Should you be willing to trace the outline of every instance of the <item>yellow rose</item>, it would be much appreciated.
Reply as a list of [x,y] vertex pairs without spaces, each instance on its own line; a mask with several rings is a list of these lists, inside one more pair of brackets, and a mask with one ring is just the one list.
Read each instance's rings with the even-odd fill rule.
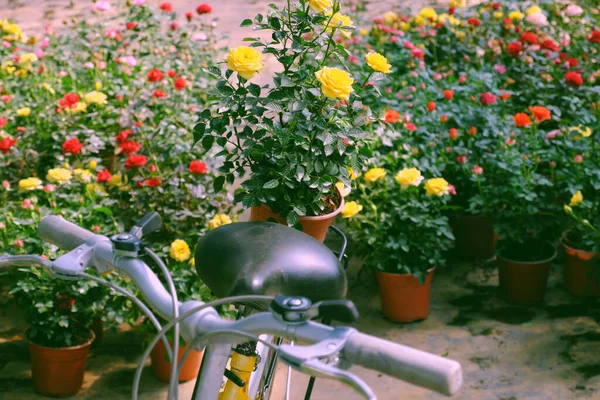
[[369,31],[368,30],[363,28],[364,29],[362,29],[359,31],[360,35],[364,36],[368,35]]
[[31,111],[32,110],[28,107],[24,107],[17,110],[17,115],[21,117],[26,117],[30,115]]
[[503,12],[499,11],[497,11],[493,13],[493,18],[498,19],[502,19],[503,15],[504,16]]
[[195,258],[193,257],[189,260],[188,264],[193,267],[195,266]]
[[67,183],[71,180],[72,176],[71,171],[65,168],[53,168],[48,171],[46,178],[48,181],[62,184]]
[[114,174],[116,175],[112,175],[108,182],[107,182],[110,187],[118,187],[122,185],[123,183],[123,176],[120,174]]
[[416,15],[414,19],[415,24],[421,26],[427,25],[429,21],[421,16],[420,15]]
[[261,71],[264,67],[263,62],[263,57],[260,52],[253,48],[245,46],[240,46],[231,49],[226,58],[229,69],[236,72],[245,79],[248,80],[255,76],[257,72]]
[[89,163],[89,169],[94,170],[97,168],[97,162],[94,160],[90,160]]
[[21,28],[16,24],[10,22],[6,20],[2,20],[0,23],[0,27],[6,36],[2,39],[9,42],[22,41],[23,35]]
[[169,253],[170,257],[179,262],[185,261],[189,259],[191,255],[190,249],[188,245],[184,240],[177,239],[171,243]]
[[221,226],[224,225],[232,223],[232,221],[228,215],[224,214],[217,214],[210,220],[209,221],[209,229],[212,230]]
[[351,190],[351,188],[350,187],[346,187],[343,182],[337,182],[336,185],[336,187],[340,193],[342,197],[345,197],[350,194]]
[[68,108],[64,109],[64,111],[71,114],[75,114],[81,112],[85,112],[87,109],[87,104],[81,101],[76,103],[74,108]]
[[584,129],[581,128],[581,124],[577,127],[573,127],[569,128],[569,133],[575,132],[580,133],[573,138],[575,139],[581,139],[589,137],[592,135],[592,131],[590,127],[587,127]]
[[348,172],[351,180],[355,180],[357,178],[361,175],[360,172],[356,172],[355,170],[350,167],[347,167]]
[[357,214],[358,213],[363,209],[362,205],[359,204],[354,201],[349,202],[345,203],[344,207],[341,212],[343,218],[350,218]]
[[462,8],[466,7],[466,0],[450,0],[449,5],[449,7],[456,8]]
[[564,211],[569,214],[573,213],[572,212],[572,208],[569,206],[565,204],[564,207]]
[[428,8],[424,8],[419,12],[418,16],[419,16],[430,21],[436,21],[438,16],[436,12],[433,8],[427,7]]
[[372,182],[376,181],[385,177],[386,173],[386,171],[382,168],[372,168],[366,172],[364,177],[365,181]]
[[90,196],[95,195],[105,196],[108,194],[107,193],[103,186],[97,183],[88,183],[86,186],[86,191],[89,197]]
[[583,202],[583,196],[581,192],[582,191],[577,191],[571,198],[569,206],[573,207],[577,206]]
[[33,53],[27,53],[20,56],[19,57],[19,63],[24,64],[29,64],[34,62],[38,60],[38,57]]
[[392,73],[391,66],[388,62],[387,58],[380,54],[376,52],[371,52],[366,55],[366,60],[368,65],[374,70],[378,72],[387,73],[385,74]]
[[309,0],[309,6],[314,10],[318,12],[325,12],[329,10],[333,7],[333,0]]
[[18,184],[19,190],[24,191],[29,191],[37,189],[40,189],[42,186],[42,181],[38,178],[34,177],[30,177],[32,178],[23,179],[18,182]]
[[466,36],[466,33],[463,31],[457,31],[456,30],[455,35],[459,40],[463,40]]
[[394,24],[398,19],[398,14],[395,13],[391,11],[387,12],[383,15],[383,20],[385,24],[390,25]]
[[414,186],[416,187],[420,185],[424,178],[421,176],[421,172],[416,168],[404,168],[396,174],[395,179],[398,184],[400,184],[402,189],[406,189],[410,186]]
[[95,87],[96,91],[98,91],[102,89],[102,83],[100,81],[96,81],[95,83]]
[[399,26],[400,30],[405,31],[403,32],[408,32],[411,28],[411,27],[410,23],[403,21],[402,21]]
[[508,18],[514,21],[522,20],[524,18],[524,14],[522,12],[518,11],[513,11],[509,13]]
[[84,97],[84,101],[89,104],[96,104],[100,106],[106,105],[107,101],[107,96],[104,94],[100,92],[96,91],[94,91],[87,93]]
[[542,13],[542,9],[538,6],[537,5],[533,5],[526,10],[526,14],[529,15],[533,14]]
[[460,25],[460,20],[456,19],[454,16],[444,13],[445,14],[440,14],[438,18],[438,22],[444,24],[447,22],[451,25]]
[[428,196],[436,195],[437,196],[441,196],[445,195],[449,193],[449,183],[445,179],[441,178],[432,178],[427,181],[424,187]]
[[331,16],[331,12],[324,14],[329,17],[331,17],[331,21],[327,20],[324,24],[328,24],[326,31],[330,32],[336,29],[339,29],[341,34],[346,38],[351,38],[352,34],[350,30],[343,28],[353,28],[354,24],[352,20],[349,16],[339,13],[339,12],[332,15]]
[[16,70],[16,68],[13,61],[5,61],[2,65],[0,69],[3,71],[7,72],[9,75],[14,73]]
[[47,83],[45,81],[42,85],[43,88],[52,94],[55,94],[55,90]]
[[85,169],[78,169],[80,168],[73,170],[73,174],[74,174],[76,179],[83,182],[91,182],[92,174],[89,170]]
[[324,95],[329,98],[335,99],[348,100],[350,95],[354,91],[352,85],[354,81],[348,72],[337,68],[324,67],[315,73],[317,80],[322,84],[321,88]]

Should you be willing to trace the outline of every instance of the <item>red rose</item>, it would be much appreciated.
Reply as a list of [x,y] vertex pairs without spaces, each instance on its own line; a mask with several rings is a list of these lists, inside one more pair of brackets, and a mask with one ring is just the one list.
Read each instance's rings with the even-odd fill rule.
[[538,40],[538,36],[532,32],[526,32],[521,35],[520,40],[522,43],[537,44]]
[[477,129],[473,126],[471,126],[469,133],[469,135],[474,136],[476,135],[477,131]]
[[171,3],[167,2],[164,2],[160,4],[159,8],[164,11],[168,12],[172,12],[173,11]]
[[565,75],[565,80],[567,84],[568,85],[574,87],[578,87],[582,85],[583,84],[583,80],[581,76],[581,75],[576,72],[570,71],[572,72],[567,72]]
[[65,141],[62,146],[63,148],[63,153],[66,154],[73,154],[75,155],[80,153],[84,145],[79,142],[78,138],[73,138]]
[[593,30],[590,34],[589,36],[588,34],[587,40],[592,43],[596,43],[600,44],[600,31]]
[[137,154],[138,155],[131,155],[126,161],[125,166],[129,169],[133,168],[134,167],[140,167],[146,165],[147,161],[147,160],[146,156],[141,155]]
[[146,179],[144,182],[145,185],[149,187],[155,187],[161,184],[161,179],[157,178],[149,178],[151,179]]
[[7,118],[0,116],[0,129],[2,129],[8,122]]
[[184,89],[187,85],[187,81],[183,78],[182,77],[178,77],[174,82],[174,87],[175,89],[180,91]]
[[172,78],[176,76],[176,71],[172,70],[169,70],[167,74],[170,78]]
[[512,42],[507,46],[507,50],[511,56],[518,57],[522,51],[523,49],[521,43],[517,42]]
[[62,99],[59,100],[59,107],[63,109],[71,108],[75,108],[78,102],[80,101],[80,97],[76,94],[70,93],[64,95]]
[[124,129],[126,130],[122,130],[116,137],[117,143],[121,143],[127,141],[129,135],[133,133],[132,132],[130,129]]
[[466,163],[467,159],[466,155],[460,155],[456,157],[456,159],[457,163],[462,164]]
[[436,103],[433,101],[429,101],[428,105],[427,106],[428,110],[431,112],[433,112],[436,108]]
[[385,111],[384,118],[385,122],[390,123],[396,123],[399,121],[401,116],[399,112],[394,110],[389,109]]
[[120,149],[121,147],[123,153],[127,155],[133,154],[141,149],[141,144],[137,143],[133,141],[126,141],[121,143],[120,144]]
[[571,58],[566,61],[569,63],[569,67],[572,68],[577,67],[579,64],[577,59],[575,58]]
[[406,129],[412,132],[412,131],[416,131],[417,129],[416,125],[412,123],[409,122],[405,124]]
[[493,2],[492,7],[495,10],[499,10],[501,8],[501,4],[499,3],[494,3]]
[[200,15],[213,12],[212,11],[212,7],[208,4],[201,4],[196,8],[196,12]]
[[189,171],[190,173],[199,175],[208,173],[207,172],[206,165],[204,162],[200,161],[191,161],[189,167]]
[[173,32],[174,31],[178,28],[178,24],[175,22],[174,22],[170,24],[170,28]]
[[152,96],[156,98],[162,98],[166,97],[166,93],[163,91],[159,89],[155,89],[152,95]]
[[155,68],[148,72],[148,80],[151,82],[155,82],[159,81],[163,78],[164,74],[157,68]]
[[440,121],[443,123],[447,122],[448,118],[444,113],[440,118]]
[[423,60],[424,56],[424,53],[422,49],[414,47],[411,51],[411,55],[415,58],[422,60]]
[[470,18],[466,21],[468,21],[469,25],[474,26],[479,26],[481,25],[481,21],[479,19],[475,18]]
[[491,105],[495,103],[496,101],[496,96],[492,94],[489,92],[485,92],[480,95],[480,103],[483,105]]
[[449,135],[450,139],[455,140],[457,139],[458,132],[456,128],[451,128],[449,131]]
[[185,16],[188,21],[191,21],[193,18],[193,13],[191,12],[187,12],[186,11]]
[[151,172],[155,172],[157,169],[157,168],[155,164],[151,164],[151,166],[150,164],[148,168]]
[[541,46],[542,48],[554,51],[559,51],[560,49],[560,48],[557,43],[550,39],[549,39],[542,41]]
[[448,100],[452,100],[454,95],[454,91],[452,90],[444,90],[443,95],[444,93],[444,97]]
[[128,22],[126,25],[126,27],[128,30],[132,30],[136,28],[137,26],[137,22],[133,21],[132,22]]
[[97,180],[100,184],[100,182],[105,182],[110,180],[112,176],[108,170],[107,169],[103,169],[105,170],[98,172],[97,176]]
[[7,137],[1,140],[0,141],[0,151],[2,151],[2,153],[7,154],[12,146],[16,143],[16,140],[12,139]]

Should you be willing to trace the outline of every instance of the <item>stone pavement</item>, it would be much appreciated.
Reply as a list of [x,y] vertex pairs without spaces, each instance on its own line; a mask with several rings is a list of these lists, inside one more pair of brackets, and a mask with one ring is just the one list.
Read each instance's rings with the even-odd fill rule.
[[[376,284],[370,272],[357,276],[356,262],[350,270],[350,297],[356,304],[362,316],[355,326],[363,332],[458,360],[463,366],[465,381],[463,389],[455,398],[467,400],[543,400],[600,399],[600,359],[598,355],[600,308],[599,302],[576,300],[564,291],[559,265],[555,264],[545,305],[537,308],[509,306],[496,296],[497,275],[495,265],[455,264],[439,272],[434,278],[431,315],[426,321],[409,324],[397,324],[385,320],[381,314]],[[143,334],[132,329],[106,334],[102,342],[95,345],[89,358],[84,387],[75,399],[98,400],[118,400],[130,398],[130,391],[137,360],[141,353]],[[0,400],[41,400],[32,390],[28,349],[21,336],[26,327],[16,310],[0,304]],[[440,399],[444,397],[360,368],[352,369],[374,389],[380,400],[417,399]],[[361,400],[351,390],[334,381],[317,380],[313,400]],[[141,400],[157,400],[166,398],[166,385],[156,381],[148,365],[144,371]],[[291,400],[302,400],[307,377],[294,373]],[[285,368],[281,365],[273,400],[284,399]],[[188,398],[193,388],[193,381],[181,386],[181,399]]]

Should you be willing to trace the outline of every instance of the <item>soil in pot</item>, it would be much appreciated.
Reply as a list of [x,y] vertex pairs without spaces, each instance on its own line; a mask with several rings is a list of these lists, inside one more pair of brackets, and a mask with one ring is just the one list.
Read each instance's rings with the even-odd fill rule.
[[62,348],[54,348],[41,346],[29,340],[29,347],[31,356],[33,385],[36,392],[45,396],[60,397],[65,397],[74,396],[81,388],[83,381],[85,370],[87,357],[89,353],[90,346],[94,339],[94,334],[90,331],[90,337],[82,344],[77,346]]
[[[154,375],[161,381],[167,383],[169,382],[171,374],[171,366],[163,341],[161,340],[156,344],[151,353],[151,365]],[[186,382],[196,378],[200,369],[203,353],[195,350],[192,350],[186,360],[180,372],[179,378],[179,382]],[[189,343],[184,346],[180,345],[178,353],[178,365],[186,351],[189,347]],[[172,340],[169,344],[173,345]]]
[[491,217],[484,215],[466,215],[462,214],[452,221],[452,226],[455,238],[455,247],[461,257],[468,259],[487,259],[493,257],[494,253],[494,243],[496,239]]
[[[319,216],[300,217],[299,222],[303,228],[303,232],[323,243],[325,239],[328,230],[335,218],[342,210],[344,206],[344,200],[342,196],[340,196],[341,201],[337,208],[325,215]],[[250,221],[266,221],[273,219],[282,224],[287,225],[286,220],[279,215],[272,212],[272,210],[264,204],[259,206],[252,206]]]
[[598,277],[595,271],[598,267],[597,262],[598,255],[597,253],[576,249],[573,245],[566,237],[562,242],[565,255],[565,265],[564,273],[565,283],[568,291],[572,294],[579,297],[596,297],[600,296],[600,284],[598,281]]
[[385,317],[395,322],[401,322],[406,323],[424,319],[428,317],[430,306],[431,285],[434,269],[429,270],[424,284],[421,284],[417,278],[409,274],[396,274],[379,271],[376,271],[376,276],[379,283],[382,308],[383,313]]
[[546,291],[550,267],[556,255],[556,250],[550,243],[542,241],[532,241],[523,243],[510,243],[503,246],[501,250],[497,251],[499,266],[500,296],[506,301],[512,304],[529,305],[536,305],[543,301]]

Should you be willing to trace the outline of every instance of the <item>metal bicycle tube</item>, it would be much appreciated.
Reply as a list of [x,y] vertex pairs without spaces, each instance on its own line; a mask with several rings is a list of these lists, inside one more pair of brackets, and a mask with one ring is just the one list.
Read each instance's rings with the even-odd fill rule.
[[[277,353],[260,343],[258,343],[257,350],[261,358],[261,361],[257,370],[252,375],[250,380],[248,393],[250,398],[258,400],[269,400],[272,388],[272,383],[275,375],[276,369]],[[269,335],[265,335],[265,339],[270,337],[277,346],[282,343],[283,339],[279,337],[274,338]]]
[[196,383],[194,397],[195,400],[217,400],[219,395],[223,378],[223,373],[228,363],[232,345],[220,343],[206,347],[203,358],[198,378]]

